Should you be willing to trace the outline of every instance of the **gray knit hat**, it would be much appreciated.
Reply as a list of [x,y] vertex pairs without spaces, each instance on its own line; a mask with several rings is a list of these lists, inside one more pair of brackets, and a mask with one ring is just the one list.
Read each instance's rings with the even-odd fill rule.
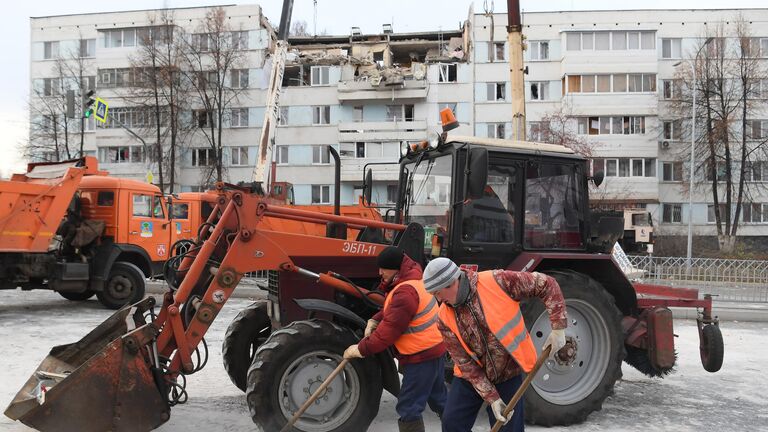
[[460,274],[460,269],[454,262],[447,258],[443,257],[439,257],[429,262],[423,272],[423,281],[425,290],[431,293],[445,288],[458,278]]

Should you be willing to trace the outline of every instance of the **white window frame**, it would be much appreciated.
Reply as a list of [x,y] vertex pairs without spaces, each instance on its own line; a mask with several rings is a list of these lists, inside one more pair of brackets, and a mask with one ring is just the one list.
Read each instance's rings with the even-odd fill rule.
[[[497,62],[506,61],[507,56],[506,53],[506,46],[505,42],[488,42],[489,56],[489,62]],[[499,55],[499,49],[501,49],[501,58]]]
[[[330,185],[317,185],[313,184],[311,187],[311,204],[330,204],[331,199],[330,195]],[[317,191],[318,200],[315,200],[315,191]]]
[[[491,83],[486,83],[487,99],[488,102],[506,102],[506,82],[489,82]],[[502,98],[497,97],[501,92]],[[488,97],[492,95],[494,97]]]
[[232,69],[230,76],[230,84],[232,88],[243,89],[249,87],[249,69]]
[[[145,155],[143,146],[106,146],[102,147],[98,147],[98,159],[100,163],[109,164],[143,163],[146,159],[147,155]],[[114,162],[109,160],[109,154],[112,149],[117,149],[118,156],[122,150],[126,151],[127,158],[120,158]],[[137,157],[137,154],[141,156]]]
[[549,52],[549,41],[540,40],[536,41],[529,41],[530,59],[532,61],[547,61],[550,59]]
[[669,79],[665,80],[662,80],[661,93],[662,99],[667,100],[674,100],[679,99],[681,90],[679,80],[673,79]]
[[[530,92],[532,101],[545,101],[549,100],[549,81],[537,81],[529,83]],[[534,98],[534,88],[536,88],[537,95]]]
[[[214,150],[210,148],[192,148],[192,167],[209,167],[214,165],[214,161],[215,157]],[[205,153],[205,164],[201,164],[201,155]]]
[[[662,48],[661,59],[678,59],[682,58],[681,38],[662,38]],[[667,49],[664,45],[668,45],[668,53],[664,53]]]
[[245,128],[249,126],[249,108],[233,108],[231,110],[230,127],[235,128]]
[[[683,166],[682,162],[669,161],[665,162],[662,162],[661,182],[682,182],[684,177],[683,172]],[[670,177],[668,180],[666,177],[666,173],[667,167],[669,168]],[[677,179],[675,173],[679,172],[680,176]],[[679,171],[676,170],[676,167],[679,167]]]
[[329,76],[330,70],[330,66],[311,66],[310,73],[310,86],[326,86],[330,85],[330,80]]
[[231,39],[232,48],[236,50],[247,50],[249,49],[248,45],[249,33],[248,31],[233,31],[230,33]]
[[318,106],[313,106],[313,125],[330,125],[330,105],[320,105]]
[[312,165],[326,165],[330,164],[330,151],[327,145],[312,145]]
[[677,139],[675,131],[676,127],[675,126],[676,121],[662,121],[662,138],[665,140],[675,140]]
[[439,78],[438,82],[458,82],[458,63],[438,63],[439,71]]
[[43,43],[43,60],[53,60],[59,57],[60,50],[60,46],[59,41],[47,41]]
[[249,148],[246,146],[238,146],[236,147],[230,147],[231,158],[230,158],[231,166],[246,166],[249,164],[248,157],[248,153]]
[[280,107],[278,121],[278,125],[281,126],[285,126],[289,124],[289,111],[288,107]]
[[[96,39],[80,39],[79,42],[78,56],[81,58],[91,58],[95,57]],[[85,46],[85,53],[82,51]]]
[[489,138],[493,138],[506,139],[506,124],[502,122],[500,123],[487,123],[487,133]]
[[275,160],[278,165],[285,165],[289,164],[289,146],[285,145],[276,146],[276,156]]

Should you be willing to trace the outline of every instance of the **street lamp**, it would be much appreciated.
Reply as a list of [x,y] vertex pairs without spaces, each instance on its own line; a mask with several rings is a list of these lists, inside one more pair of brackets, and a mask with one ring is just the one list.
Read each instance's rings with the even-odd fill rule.
[[[692,106],[691,141],[690,160],[689,195],[688,220],[687,251],[687,255],[686,264],[687,272],[690,272],[692,255],[692,226],[693,210],[692,212],[693,196],[694,171],[695,165],[695,135],[696,113],[696,66],[698,62],[698,58],[703,48],[707,46],[714,38],[710,37],[701,45],[696,54],[693,63],[688,63],[691,67],[693,79],[692,88]],[[679,66],[683,62],[676,62],[673,67]]]

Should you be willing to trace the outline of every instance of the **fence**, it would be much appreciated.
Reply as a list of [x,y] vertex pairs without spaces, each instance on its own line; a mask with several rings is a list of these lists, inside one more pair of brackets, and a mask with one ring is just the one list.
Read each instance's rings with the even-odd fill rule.
[[708,293],[718,296],[717,300],[751,302],[768,302],[768,261],[703,258],[692,258],[689,271],[687,264],[687,259],[682,257],[627,256],[638,278],[645,282],[679,286],[688,286],[692,288],[698,288],[702,294]]

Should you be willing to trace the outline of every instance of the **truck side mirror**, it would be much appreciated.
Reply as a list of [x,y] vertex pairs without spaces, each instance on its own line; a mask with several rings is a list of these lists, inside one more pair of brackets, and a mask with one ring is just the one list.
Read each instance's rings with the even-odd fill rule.
[[467,179],[467,198],[474,199],[478,199],[482,197],[485,188],[487,184],[488,176],[488,152],[486,148],[478,147],[472,147],[469,153],[469,160],[467,164],[469,171]]
[[366,173],[363,185],[363,196],[366,203],[370,205],[372,201],[372,169],[369,168]]
[[595,173],[590,179],[592,180],[595,187],[599,187],[602,183],[604,180],[604,176],[605,178],[604,172],[601,170]]

